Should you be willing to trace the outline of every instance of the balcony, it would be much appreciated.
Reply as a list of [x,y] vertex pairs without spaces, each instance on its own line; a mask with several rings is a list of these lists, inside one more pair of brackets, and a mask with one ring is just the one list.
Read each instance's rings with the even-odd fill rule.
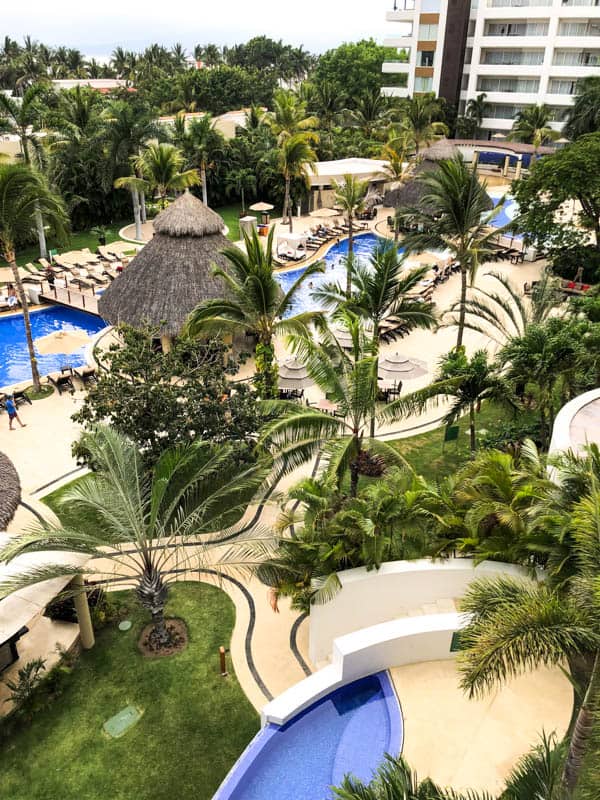
[[600,7],[600,0],[562,0],[561,5],[565,7]]
[[557,35],[561,37],[600,37],[600,20],[584,20],[580,21],[560,20],[558,27]]
[[408,60],[401,60],[388,60],[382,64],[382,73],[387,74],[407,73],[410,69],[410,64]]
[[407,48],[411,39],[413,38],[413,31],[411,27],[410,32],[403,33],[396,35],[392,37],[386,37],[383,43],[384,47],[400,49],[401,48]]
[[409,91],[408,87],[382,87],[381,94],[386,97],[407,98],[409,95]]
[[547,36],[548,32],[548,22],[525,22],[527,21],[512,23],[499,20],[497,21],[490,21],[485,25],[484,33],[484,37],[534,37]]
[[552,5],[552,0],[487,0],[487,6],[493,8],[510,8],[533,7],[547,7]]
[[542,65],[544,60],[544,50],[529,51],[521,50],[491,50],[482,50],[481,64],[486,65],[502,67],[509,66],[535,66]]
[[415,4],[414,0],[399,0],[395,4],[393,10],[386,13],[386,20],[389,22],[398,22],[409,21],[413,18],[415,10]]
[[600,66],[600,50],[578,52],[568,51],[555,51],[553,61],[553,66],[580,67],[596,67]]

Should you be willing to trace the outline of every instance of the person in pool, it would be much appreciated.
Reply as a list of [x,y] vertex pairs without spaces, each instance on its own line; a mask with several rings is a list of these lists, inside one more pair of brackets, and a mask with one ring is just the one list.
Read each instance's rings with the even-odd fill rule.
[[13,395],[8,395],[5,400],[5,408],[8,415],[9,421],[9,430],[14,430],[13,422],[15,418],[21,427],[27,426],[21,420],[17,412],[16,404]]

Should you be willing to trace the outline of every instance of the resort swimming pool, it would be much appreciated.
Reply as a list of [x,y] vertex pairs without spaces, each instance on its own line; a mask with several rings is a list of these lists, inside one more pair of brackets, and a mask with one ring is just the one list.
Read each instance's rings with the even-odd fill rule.
[[[325,283],[337,282],[345,287],[346,275],[346,266],[345,259],[348,253],[348,238],[333,245],[323,258],[326,268],[324,273],[315,275],[308,281],[303,284],[296,295],[295,300],[288,312],[289,316],[315,308],[315,301],[311,298],[311,293]],[[383,238],[371,233],[357,235],[354,240],[354,253],[356,258],[366,262],[377,244]],[[303,266],[295,269],[279,273],[275,276],[285,293],[305,270],[307,266]],[[398,252],[403,252],[401,247]]]
[[[7,387],[31,379],[31,372],[22,313],[0,317],[0,387]],[[81,311],[60,306],[54,306],[30,312],[33,340],[60,330],[79,331],[91,336],[106,327],[106,323],[100,317]],[[85,363],[85,346],[70,354],[61,354],[37,355],[40,375],[59,370],[65,365],[80,366]]]
[[402,721],[399,706],[388,673],[378,673],[342,687],[316,703],[281,727],[269,724],[256,736],[212,800],[327,800],[333,796],[330,786],[339,785],[345,774],[350,773],[364,781],[369,781],[387,753],[398,755],[402,746]]

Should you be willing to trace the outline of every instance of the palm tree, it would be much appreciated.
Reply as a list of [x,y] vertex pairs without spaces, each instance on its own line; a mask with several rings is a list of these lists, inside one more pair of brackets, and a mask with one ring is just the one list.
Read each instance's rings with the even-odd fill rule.
[[[26,88],[19,103],[0,91],[0,127],[18,136],[23,161],[26,165],[41,169],[44,159],[41,141],[37,134],[41,128],[44,110],[43,97],[47,90],[41,83]],[[37,234],[41,258],[47,258],[47,249],[43,218],[40,212],[36,212],[36,219]]]
[[570,738],[560,787],[567,797],[571,797],[576,787],[584,758],[590,747],[591,734],[600,696],[600,620],[597,586],[600,565],[597,542],[597,532],[600,527],[600,495],[596,485],[590,494],[584,497],[575,505],[571,518],[571,531],[576,543],[578,572],[566,591],[560,592],[545,583],[529,584],[508,577],[478,581],[471,585],[462,602],[462,611],[469,615],[469,622],[460,635],[464,650],[459,657],[463,688],[471,695],[482,695],[499,684],[526,671],[544,665],[562,666],[565,660],[585,657],[591,668],[585,691]]
[[190,314],[186,329],[191,336],[202,335],[212,330],[223,331],[251,331],[256,339],[255,355],[256,377],[255,382],[259,395],[264,398],[277,397],[277,364],[275,360],[273,342],[275,336],[293,332],[307,334],[306,325],[320,315],[314,312],[306,312],[286,318],[300,287],[310,276],[323,271],[323,265],[319,262],[308,267],[284,294],[275,277],[272,249],[274,228],[269,234],[264,248],[255,230],[250,237],[244,232],[245,252],[233,245],[222,252],[230,264],[229,270],[215,269],[213,273],[223,281],[226,296],[222,299],[209,300],[202,303]]
[[[371,782],[367,785],[362,781],[351,776],[346,776],[340,787],[333,788],[337,800],[493,800],[492,796],[485,792],[475,792],[471,790],[464,793],[458,792],[451,789],[443,789],[428,778],[421,782],[402,756],[395,758],[387,754],[384,763],[380,766]],[[533,795],[529,800],[534,800]]]
[[137,241],[144,241],[142,225],[142,215],[141,211],[142,207],[140,199],[150,187],[150,183],[136,175],[132,175],[119,178],[114,181],[114,188],[124,188],[130,191],[132,199],[135,229],[135,237]]
[[448,249],[460,266],[461,276],[461,291],[457,341],[457,347],[462,345],[465,321],[468,277],[473,284],[479,265],[493,255],[491,241],[505,228],[491,228],[490,224],[501,208],[501,202],[489,212],[490,203],[485,182],[480,182],[475,170],[465,163],[461,155],[453,158],[440,163],[437,169],[417,178],[427,188],[419,207],[403,209],[400,216],[416,224],[417,229],[408,233],[403,242],[406,252],[422,252],[428,249]]
[[390,422],[399,418],[422,413],[429,407],[447,398],[452,400],[451,407],[445,417],[446,424],[451,425],[467,411],[469,415],[470,447],[472,454],[476,449],[476,414],[483,400],[489,400],[515,407],[509,382],[499,375],[493,364],[489,364],[489,356],[486,350],[477,351],[470,359],[465,355],[464,348],[460,347],[443,357],[437,374],[433,382],[427,387],[402,397],[388,405],[381,413],[382,417]]
[[143,607],[150,612],[154,626],[151,637],[158,647],[168,645],[171,637],[164,618],[169,586],[178,576],[173,564],[195,569],[202,564],[209,541],[192,550],[185,547],[184,542],[200,535],[219,531],[232,509],[245,509],[265,474],[261,467],[234,466],[231,448],[216,448],[202,441],[164,452],[151,470],[147,472],[137,446],[117,431],[107,426],[83,435],[82,442],[95,466],[94,473],[83,482],[71,487],[62,499],[62,508],[69,510],[70,522],[57,523],[47,522],[14,537],[0,550],[2,560],[10,562],[19,556],[41,551],[84,555],[95,561],[84,563],[53,563],[10,576],[0,587],[0,597],[51,578],[85,576],[110,580],[120,579],[135,587],[135,595]]
[[234,193],[241,198],[242,214],[246,215],[245,194],[246,191],[255,193],[257,188],[256,172],[248,167],[234,167],[227,172],[225,179],[225,191],[227,195]]
[[210,114],[204,114],[203,116],[192,120],[187,131],[187,140],[194,162],[198,164],[200,172],[202,187],[202,200],[208,206],[207,181],[207,170],[214,167],[214,160],[218,153],[222,153],[222,136],[215,129],[215,123]]
[[465,112],[467,117],[473,120],[475,124],[475,135],[477,135],[488,107],[486,93],[480,93],[474,98],[472,98],[467,102]]
[[377,138],[377,135],[389,125],[391,118],[391,110],[388,98],[382,96],[379,88],[372,91],[366,92],[355,99],[353,109],[347,112],[347,125],[360,130],[366,139]]
[[561,134],[549,127],[549,122],[551,118],[551,112],[549,107],[545,104],[529,106],[516,115],[510,134],[509,138],[529,144],[533,145],[536,153],[540,147],[550,141],[556,140]]
[[577,80],[577,93],[573,104],[568,110],[563,134],[574,140],[588,133],[594,133],[600,130],[600,76],[596,75]]
[[193,169],[181,171],[184,161],[184,156],[177,148],[170,144],[164,143],[150,145],[135,161],[135,168],[146,182],[151,190],[156,193],[164,208],[169,191],[179,191],[200,184],[200,177],[197,170]]
[[[345,306],[368,322],[372,334],[371,351],[378,358],[380,340],[391,341],[415,328],[431,329],[437,324],[432,304],[408,296],[427,271],[425,267],[406,272],[404,268],[404,258],[400,256],[395,245],[384,240],[374,248],[367,267],[359,261],[354,262],[350,270],[352,289],[349,300],[345,290],[338,284],[325,284],[312,295],[327,308],[337,309]],[[375,436],[375,416],[371,420],[370,437]]]
[[60,198],[52,192],[43,176],[25,165],[8,164],[4,165],[0,164],[0,253],[12,270],[15,284],[22,310],[31,367],[34,390],[40,391],[40,380],[31,329],[30,317],[24,289],[19,275],[16,258],[16,248],[19,243],[28,241],[37,230],[37,216],[40,212],[52,228],[59,241],[65,238],[68,219]]
[[334,126],[339,119],[345,105],[345,99],[344,95],[340,93],[337,85],[329,81],[323,80],[311,85],[310,99],[309,101],[311,106],[319,120],[319,126],[329,132],[331,132]]
[[441,107],[439,102],[432,93],[415,96],[406,100],[402,108],[402,116],[401,129],[407,132],[414,142],[417,155],[423,145],[428,146],[437,138],[448,135],[448,127],[443,123],[434,119],[441,114]]
[[284,221],[288,217],[290,233],[293,229],[293,213],[290,192],[292,179],[302,179],[307,180],[307,168],[314,166],[317,158],[313,146],[319,140],[315,133],[297,133],[284,139],[279,146],[277,157],[279,169],[284,178],[285,184],[285,191],[282,217]]
[[335,193],[335,204],[345,216],[348,222],[348,246],[346,292],[348,298],[350,298],[352,286],[352,277],[354,233],[353,222],[356,214],[363,210],[365,198],[369,187],[369,182],[361,180],[350,174],[346,174],[340,182],[334,181],[333,186]]
[[295,92],[277,89],[273,97],[273,111],[265,115],[265,121],[277,137],[280,145],[287,139],[297,134],[317,128],[319,122],[316,116],[306,116],[306,104],[298,98]]
[[[548,270],[544,270],[541,277],[532,290],[529,303],[525,300],[520,290],[512,284],[506,276],[495,272],[486,273],[488,277],[500,285],[502,291],[487,290],[479,286],[471,287],[471,294],[466,301],[464,328],[484,334],[500,344],[505,344],[513,337],[522,336],[531,325],[536,325],[545,321],[553,310],[562,303],[563,298],[558,288],[558,281]],[[460,302],[455,302],[446,314],[460,313]],[[445,325],[458,325],[460,320],[456,316],[449,318]]]
[[266,414],[277,417],[271,422],[266,424],[260,434],[258,447],[269,451],[273,455],[275,473],[290,471],[321,452],[325,479],[340,485],[346,473],[350,471],[350,495],[357,497],[361,461],[366,451],[379,455],[389,464],[404,465],[404,461],[396,449],[384,442],[367,437],[368,425],[376,411],[377,397],[377,360],[370,352],[370,343],[365,336],[360,319],[349,311],[341,311],[337,322],[347,329],[352,341],[352,352],[349,356],[340,345],[335,336],[325,325],[321,326],[321,343],[316,343],[308,334],[288,336],[288,342],[306,366],[310,377],[337,408],[334,416],[311,407],[304,407],[284,401],[271,401],[263,404]]

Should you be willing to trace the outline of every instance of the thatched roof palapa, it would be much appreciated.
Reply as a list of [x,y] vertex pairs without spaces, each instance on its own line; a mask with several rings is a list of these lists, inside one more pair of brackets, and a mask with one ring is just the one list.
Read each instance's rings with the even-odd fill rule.
[[190,312],[203,300],[223,297],[224,291],[223,282],[212,274],[214,265],[225,268],[228,262],[221,251],[232,243],[223,235],[224,225],[222,218],[190,193],[186,192],[157,216],[153,224],[155,235],[133,259],[124,271],[110,285],[99,300],[98,306],[100,315],[111,324],[125,323],[138,328],[148,325],[159,328],[165,335],[177,335],[181,331]]
[[0,530],[6,530],[13,517],[21,499],[21,488],[18,474],[11,460],[4,453],[0,452]]

